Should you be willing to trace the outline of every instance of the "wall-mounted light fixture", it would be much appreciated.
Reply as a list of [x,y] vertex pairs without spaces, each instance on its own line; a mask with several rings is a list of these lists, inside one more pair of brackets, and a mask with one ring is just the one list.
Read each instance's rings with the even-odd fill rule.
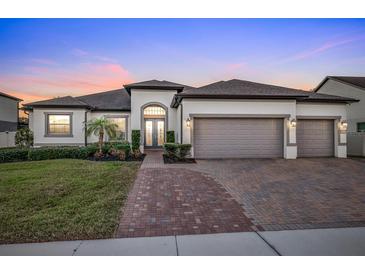
[[186,126],[189,128],[191,126],[191,122],[190,118],[187,118],[186,121]]
[[291,119],[290,122],[290,126],[292,127],[296,127],[297,123],[296,119]]
[[342,120],[339,125],[340,129],[341,130],[346,131],[347,130],[348,124],[346,120]]

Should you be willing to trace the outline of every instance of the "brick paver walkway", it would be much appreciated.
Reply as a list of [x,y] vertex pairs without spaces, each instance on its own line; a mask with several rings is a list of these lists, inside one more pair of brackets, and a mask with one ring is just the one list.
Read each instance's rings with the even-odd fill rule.
[[266,230],[298,229],[336,227],[365,226],[365,161],[346,159],[327,158],[315,159],[306,159],[289,160],[279,159],[274,160],[270,159],[215,160],[199,161],[197,165],[192,165],[188,167],[209,174],[224,186],[228,191],[243,207],[246,215],[252,219],[255,225],[259,225]]
[[253,226],[252,222],[247,218],[241,206],[223,187],[210,177],[198,171],[189,170],[183,167],[189,165],[163,165],[161,151],[149,151],[139,172],[133,187],[129,195],[121,217],[116,237],[129,237],[175,235],[251,231],[261,228]]

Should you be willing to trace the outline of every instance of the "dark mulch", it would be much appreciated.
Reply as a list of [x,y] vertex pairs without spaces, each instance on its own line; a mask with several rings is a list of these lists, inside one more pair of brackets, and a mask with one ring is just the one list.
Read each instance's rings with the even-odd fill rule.
[[195,159],[193,158],[177,159],[179,158],[170,157],[164,154],[163,155],[163,159],[165,164],[183,164],[196,163]]
[[88,157],[87,160],[94,161],[119,161],[123,162],[127,161],[128,162],[133,161],[137,161],[142,162],[144,159],[146,155],[147,154],[141,154],[141,157],[138,158],[129,156],[123,161],[121,160],[116,156],[108,155],[106,155],[101,158],[97,158],[93,156],[94,157]]

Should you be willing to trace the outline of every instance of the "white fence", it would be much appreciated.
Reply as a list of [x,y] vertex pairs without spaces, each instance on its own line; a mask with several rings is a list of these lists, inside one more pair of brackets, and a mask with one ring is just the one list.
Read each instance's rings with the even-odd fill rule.
[[347,154],[350,156],[365,156],[365,132],[351,132],[347,133]]
[[15,145],[15,136],[16,132],[0,132],[0,148],[5,147],[14,147]]

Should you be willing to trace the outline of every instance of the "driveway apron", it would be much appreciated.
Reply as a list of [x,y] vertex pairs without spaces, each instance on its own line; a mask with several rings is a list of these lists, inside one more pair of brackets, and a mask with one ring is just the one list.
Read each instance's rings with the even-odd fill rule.
[[208,175],[195,170],[185,168],[191,164],[183,164],[175,165],[163,164],[162,151],[148,151],[123,210],[115,237],[139,237],[196,234],[253,231],[258,229],[245,214],[243,209],[235,199],[226,191],[224,187]]

